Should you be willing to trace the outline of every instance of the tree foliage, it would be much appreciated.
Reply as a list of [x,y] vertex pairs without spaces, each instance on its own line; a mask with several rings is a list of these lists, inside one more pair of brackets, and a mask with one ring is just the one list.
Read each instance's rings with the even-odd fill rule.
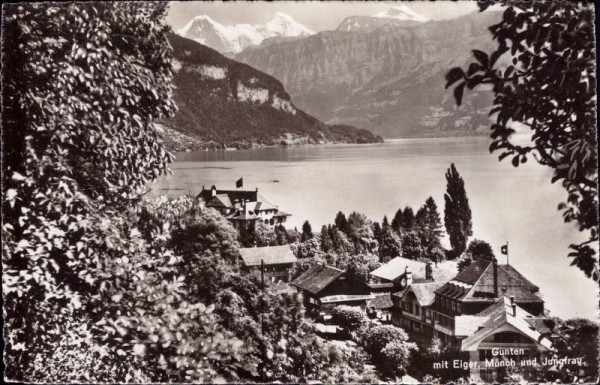
[[[560,182],[567,193],[567,201],[558,205],[566,222],[575,222],[581,231],[588,235],[589,239],[583,243],[570,245],[571,251],[567,257],[573,258],[572,263],[594,280],[598,279],[597,257],[598,227],[598,194],[596,124],[596,78],[594,20],[594,6],[589,4],[560,2],[502,2],[506,7],[501,21],[489,28],[499,46],[489,54],[478,50],[472,51],[476,60],[465,70],[456,67],[448,71],[446,88],[455,85],[454,94],[459,105],[465,88],[471,89],[484,84],[491,85],[495,96],[490,114],[496,117],[491,127],[491,139],[490,152],[499,152],[499,161],[508,157],[516,168],[531,156],[540,164],[553,169],[552,183]],[[532,138],[525,145],[510,140],[518,125],[529,130]],[[481,10],[485,10],[490,3],[480,3]]]
[[[159,144],[153,121],[174,113],[171,79],[173,75],[170,50],[164,35],[165,3],[60,3],[11,4],[3,8],[3,109],[2,113],[3,165],[3,284],[5,317],[7,377],[17,380],[48,382],[123,382],[130,381],[187,382],[217,378],[224,366],[236,360],[237,341],[221,328],[212,307],[190,299],[181,271],[183,260],[167,247],[171,221],[152,212],[145,219],[139,216],[139,200],[146,183],[165,173],[172,157]],[[95,362],[105,365],[106,370],[93,370]]]
[[368,321],[364,312],[360,308],[356,307],[349,306],[343,305],[334,307],[331,312],[332,318],[332,322],[337,325],[351,332],[355,331],[363,327]]
[[444,196],[445,202],[444,219],[446,230],[449,236],[452,249],[453,258],[460,256],[466,249],[468,237],[472,235],[472,226],[471,211],[464,184],[464,181],[456,169],[455,165],[451,163],[451,167],[447,171],[446,175],[447,183],[447,191]]
[[302,228],[301,241],[304,242],[313,238],[313,235],[312,228],[308,220],[304,222]]
[[403,375],[407,372],[405,369],[410,359],[411,351],[417,351],[418,349],[416,344],[408,341],[408,336],[403,329],[390,325],[379,325],[365,329],[363,334],[365,349],[368,353],[372,355],[373,360],[384,374],[394,377]]
[[392,227],[388,225],[383,227],[377,235],[376,233],[376,239],[378,243],[378,249],[380,261],[385,262],[393,258],[401,255],[402,250],[402,246],[400,237],[397,233],[393,231]]
[[414,231],[404,232],[403,234],[401,243],[402,247],[402,256],[405,258],[417,260],[423,257],[425,252],[422,245],[421,240],[417,233]]
[[483,259],[483,260],[492,261],[495,259],[495,255],[490,244],[482,240],[477,239],[473,239],[469,244],[468,249],[467,247],[466,254],[474,260]]

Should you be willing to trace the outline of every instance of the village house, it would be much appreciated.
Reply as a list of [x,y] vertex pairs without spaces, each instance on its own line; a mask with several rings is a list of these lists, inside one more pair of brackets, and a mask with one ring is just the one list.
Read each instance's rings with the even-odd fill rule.
[[303,296],[304,304],[308,312],[327,314],[336,306],[340,305],[357,306],[364,310],[366,306],[367,301],[375,297],[370,292],[369,287],[362,282],[347,277],[345,271],[334,267],[323,265],[314,265],[291,282],[290,284],[298,289]]
[[401,257],[396,257],[369,273],[369,280],[368,285],[371,291],[377,297],[367,303],[367,313],[383,321],[391,321],[392,315],[393,302],[392,293],[399,291],[415,283],[434,282],[446,282],[456,274],[456,263],[451,261],[445,261],[442,263],[436,263],[413,260]]
[[374,292],[388,292],[397,291],[405,288],[412,283],[428,282],[432,281],[441,282],[446,282],[455,275],[457,270],[456,263],[452,261],[445,261],[441,263],[436,263],[413,260],[401,257],[396,257],[369,273],[369,285]]
[[290,277],[290,270],[297,261],[296,257],[288,244],[281,246],[254,247],[250,248],[240,248],[240,257],[241,271],[247,273],[261,270],[261,265],[263,265],[265,279],[271,282],[275,282],[279,280],[284,282],[288,282]]
[[204,185],[201,192],[197,196],[201,208],[205,207],[212,208],[218,211],[228,219],[238,229],[255,225],[258,221],[271,228],[284,224],[291,215],[280,210],[259,193],[258,188],[254,190],[219,190],[213,185],[210,189],[205,189]]
[[[486,361],[498,360],[503,357],[491,353],[497,349],[510,347],[522,349],[510,356],[517,364],[522,359],[538,357],[552,349],[551,335],[550,322],[544,315],[544,303],[539,294],[539,288],[529,281],[510,265],[498,265],[496,261],[477,260],[447,282],[413,282],[401,291],[393,294],[392,322],[406,330],[413,339],[421,343],[429,343],[433,337],[438,337],[444,344],[452,346],[467,355],[469,360],[478,364],[470,369],[471,379],[481,379],[487,382],[496,381],[500,369],[496,367],[489,367]],[[527,368],[523,374],[528,375]]]

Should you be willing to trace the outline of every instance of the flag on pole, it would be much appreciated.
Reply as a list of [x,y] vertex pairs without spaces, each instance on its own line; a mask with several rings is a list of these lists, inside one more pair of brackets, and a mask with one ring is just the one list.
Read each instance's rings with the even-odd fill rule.
[[508,255],[508,243],[502,246],[501,247],[501,253],[505,255]]
[[236,181],[236,188],[240,188],[243,187],[243,178],[240,178],[240,179]]

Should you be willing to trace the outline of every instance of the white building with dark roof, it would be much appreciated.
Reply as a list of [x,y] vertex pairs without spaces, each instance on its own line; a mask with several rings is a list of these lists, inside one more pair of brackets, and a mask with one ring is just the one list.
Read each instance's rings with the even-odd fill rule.
[[264,224],[269,227],[273,227],[284,224],[291,215],[282,211],[275,205],[268,201],[263,195],[258,192],[258,187],[254,190],[220,190],[213,186],[209,189],[205,189],[203,185],[201,192],[196,196],[202,207],[207,207],[215,209],[225,216],[238,229],[248,225],[253,225],[259,222]]

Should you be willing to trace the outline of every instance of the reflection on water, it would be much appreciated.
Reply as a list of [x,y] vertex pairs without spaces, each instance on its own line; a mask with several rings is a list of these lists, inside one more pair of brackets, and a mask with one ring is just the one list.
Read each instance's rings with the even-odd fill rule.
[[235,181],[243,176],[245,189],[257,188],[269,199],[283,210],[292,214],[290,226],[300,228],[304,220],[309,220],[314,230],[318,230],[323,224],[332,223],[336,213],[357,211],[365,213],[369,218],[380,221],[384,215],[392,217],[398,208],[410,205],[416,210],[430,195],[434,198],[443,217],[446,169],[454,162],[464,179],[473,215],[474,237],[490,242],[501,262],[505,262],[498,249],[505,242],[510,241],[510,262],[527,277],[539,285],[549,307],[555,315],[595,317],[595,284],[569,265],[567,245],[582,238],[574,226],[564,224],[556,205],[567,197],[560,185],[550,185],[551,171],[531,161],[515,169],[508,161],[498,163],[497,154],[491,155],[488,150],[490,140],[486,138],[446,138],[441,139],[414,139],[392,140],[382,144],[305,146],[283,147],[236,151],[203,151],[180,153],[171,168],[175,174],[163,178],[152,186],[154,195],[195,193],[214,184],[221,188],[235,188]]

